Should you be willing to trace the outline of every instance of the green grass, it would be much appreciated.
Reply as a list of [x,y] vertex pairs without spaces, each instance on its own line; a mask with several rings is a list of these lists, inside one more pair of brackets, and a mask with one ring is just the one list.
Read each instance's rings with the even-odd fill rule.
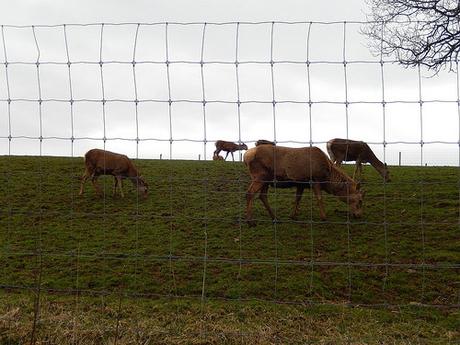
[[[125,181],[125,199],[111,196],[112,177],[99,179],[107,194],[105,198],[97,198],[89,181],[82,197],[78,197],[79,177],[83,172],[83,159],[77,158],[0,157],[0,284],[4,287],[0,297],[0,337],[5,344],[20,343],[30,335],[37,286],[41,287],[40,300],[42,308],[37,336],[53,344],[67,334],[90,340],[90,333],[102,342],[110,342],[116,333],[120,339],[133,339],[135,329],[141,329],[143,336],[166,343],[267,343],[292,339],[294,343],[322,340],[326,343],[378,343],[379,337],[389,342],[413,343],[414,339],[443,344],[459,336],[458,310],[460,285],[459,169],[444,167],[391,167],[392,183],[385,185],[371,167],[364,168],[365,212],[363,219],[347,219],[347,206],[332,196],[325,195],[327,221],[320,221],[318,207],[309,190],[305,192],[298,221],[293,223],[289,218],[294,199],[294,189],[271,191],[269,199],[280,221],[274,225],[259,201],[255,203],[256,228],[248,228],[244,222],[245,192],[250,179],[242,163],[217,162],[140,160],[136,163],[149,183],[150,194],[147,200],[138,200],[131,185]],[[51,311],[57,304],[62,311],[60,333]],[[5,322],[23,325],[13,332]],[[122,327],[114,330],[117,320]],[[81,295],[71,295],[77,289]]]

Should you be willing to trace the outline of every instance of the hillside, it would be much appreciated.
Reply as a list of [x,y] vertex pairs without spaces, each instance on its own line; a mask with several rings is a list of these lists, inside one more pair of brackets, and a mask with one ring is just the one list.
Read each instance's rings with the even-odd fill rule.
[[[89,338],[97,333],[101,340],[120,338],[120,343],[127,343],[135,330],[142,330],[138,335],[168,343],[245,343],[265,343],[293,339],[297,342],[322,339],[346,341],[366,338],[377,343],[379,339],[412,341],[421,337],[444,343],[458,336],[459,278],[460,274],[459,169],[452,167],[391,167],[392,183],[384,185],[375,171],[367,165],[364,170],[365,213],[362,219],[348,218],[346,205],[331,195],[325,195],[327,221],[320,221],[318,207],[310,191],[306,190],[298,220],[294,223],[289,217],[294,199],[294,189],[271,189],[269,199],[280,220],[274,225],[258,199],[255,204],[256,227],[250,228],[244,223],[245,195],[249,177],[243,164],[226,162],[138,160],[136,164],[150,185],[150,196],[145,200],[139,200],[128,180],[124,182],[125,198],[112,197],[112,177],[99,178],[107,194],[104,198],[96,198],[91,182],[87,182],[84,196],[78,197],[79,177],[83,172],[83,158],[21,157],[0,157],[0,235],[2,266],[0,273],[0,339],[6,344],[29,337],[32,328],[34,302],[39,301],[42,308],[36,336],[56,342],[70,334]],[[384,322],[389,332],[382,335],[374,326]]]

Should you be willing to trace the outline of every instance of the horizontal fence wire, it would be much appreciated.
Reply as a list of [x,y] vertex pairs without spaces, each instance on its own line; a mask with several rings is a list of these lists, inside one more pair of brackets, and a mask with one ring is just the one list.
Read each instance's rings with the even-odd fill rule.
[[[109,26],[162,26],[168,25],[189,26],[203,26],[204,24],[209,25],[224,26],[228,25],[232,26],[239,25],[270,25],[274,24],[297,25],[307,25],[311,24],[324,25],[343,25],[344,23],[349,25],[356,24],[379,24],[383,22],[379,21],[282,21],[276,20],[278,21],[239,21],[217,22],[177,22],[173,21],[151,22],[120,22],[116,23],[112,22],[84,23],[49,24],[27,25],[20,25],[2,24],[0,27],[25,29],[33,27],[40,28],[73,27],[71,26],[80,27],[94,26],[99,27],[102,25]],[[397,24],[422,23],[430,23],[430,21],[416,20],[395,20],[390,23]]]

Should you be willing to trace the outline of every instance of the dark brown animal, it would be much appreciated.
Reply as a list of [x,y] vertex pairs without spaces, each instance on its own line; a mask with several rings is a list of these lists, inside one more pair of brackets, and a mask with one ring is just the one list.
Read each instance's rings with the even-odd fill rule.
[[263,139],[259,139],[255,144],[255,146],[263,145],[267,144],[265,145],[271,145],[275,146],[276,144],[274,142],[267,140]]
[[366,142],[335,138],[327,142],[327,150],[332,161],[336,164],[340,166],[343,161],[356,161],[356,165],[353,177],[361,176],[362,172],[362,163],[370,163],[384,179],[387,182],[391,182],[387,165],[381,162],[375,155]]
[[117,188],[119,188],[121,196],[124,197],[122,186],[122,179],[129,179],[140,193],[145,197],[148,195],[148,185],[138,171],[130,159],[125,155],[102,150],[100,149],[91,149],[85,155],[85,171],[81,179],[81,183],[79,195],[83,195],[83,188],[85,183],[88,178],[90,178],[98,196],[102,195],[101,187],[97,184],[97,180],[100,175],[110,175],[114,176],[113,196],[115,196]]
[[295,205],[292,215],[293,219],[297,215],[303,190],[311,184],[319,205],[321,220],[326,218],[321,191],[323,190],[338,197],[342,201],[348,203],[352,214],[357,217],[362,216],[362,205],[364,194],[359,185],[331,162],[325,153],[316,147],[294,148],[266,145],[261,145],[250,149],[244,154],[244,162],[248,168],[252,180],[246,195],[247,200],[246,219],[250,227],[255,225],[252,216],[253,201],[256,194],[260,193],[259,197],[273,220],[275,220],[275,216],[268,202],[267,194],[269,186],[275,184],[277,188],[292,187],[297,187]]
[[231,153],[232,157],[233,162],[234,161],[234,157],[233,153],[236,151],[241,150],[246,150],[248,149],[247,145],[243,143],[241,144],[237,144],[233,142],[223,141],[224,140],[219,140],[215,142],[216,149],[213,155],[215,156],[219,155],[220,152],[223,151],[227,152],[227,153],[224,159],[225,161],[229,153]]

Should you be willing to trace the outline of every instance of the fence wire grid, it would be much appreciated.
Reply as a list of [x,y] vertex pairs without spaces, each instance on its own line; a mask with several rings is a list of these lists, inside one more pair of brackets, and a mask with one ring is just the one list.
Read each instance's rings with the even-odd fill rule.
[[[435,255],[436,250],[455,250],[435,247],[434,228],[448,241],[457,241],[460,228],[460,212],[430,214],[426,209],[433,207],[436,198],[450,194],[449,207],[458,208],[460,200],[460,176],[457,169],[440,180],[426,178],[424,152],[431,146],[458,153],[458,161],[451,169],[460,168],[460,77],[455,73],[456,97],[451,99],[424,98],[421,66],[415,69],[417,77],[417,99],[388,99],[386,91],[386,68],[398,62],[383,56],[366,59],[349,59],[348,27],[366,25],[366,22],[274,22],[181,23],[103,23],[19,26],[1,25],[4,82],[0,100],[3,129],[0,136],[6,160],[3,166],[4,196],[0,214],[3,236],[2,256],[8,260],[31,260],[30,275],[4,270],[0,284],[3,291],[22,290],[34,293],[34,333],[40,318],[40,301],[44,292],[76,295],[75,309],[79,309],[79,295],[118,296],[121,305],[135,298],[163,298],[200,300],[204,308],[209,300],[243,302],[256,301],[303,305],[344,305],[382,307],[416,305],[421,307],[460,308],[459,261],[453,254]],[[282,145],[307,146],[325,145],[327,139],[314,140],[315,127],[313,122],[315,107],[333,105],[341,108],[341,129],[345,138],[361,139],[350,134],[350,108],[356,105],[371,105],[379,108],[379,136],[367,142],[380,151],[382,160],[387,163],[387,148],[418,147],[418,163],[412,166],[419,173],[388,183],[376,179],[365,182],[367,190],[378,189],[369,198],[369,203],[381,205],[378,215],[356,220],[342,214],[326,221],[317,219],[317,206],[312,196],[308,196],[308,212],[299,220],[272,222],[263,209],[259,211],[257,231],[246,227],[244,220],[245,194],[250,180],[241,163],[199,162],[194,164],[214,164],[218,170],[209,165],[194,166],[195,175],[181,176],[176,170],[175,145],[183,143],[180,150],[201,146],[192,156],[205,161],[210,159],[215,141],[222,138],[209,128],[209,107],[215,104],[232,107],[232,121],[236,121],[236,131],[226,136],[233,141],[250,145],[262,138],[244,131],[243,108],[253,105],[270,106],[269,131],[264,137]],[[152,161],[164,176],[146,177],[152,186],[149,198],[164,200],[164,211],[154,210],[139,198],[128,194],[125,200],[131,203],[125,210],[113,206],[114,200],[105,182],[102,200],[91,199],[90,186],[82,197],[77,197],[79,168],[83,172],[82,156],[85,148],[95,146],[110,150],[112,142],[118,142],[117,151],[123,151],[123,144],[132,143],[134,162],[143,170]],[[449,122],[447,127],[458,128],[458,138],[425,139],[428,128],[424,128],[424,110],[430,105],[446,104],[456,107],[457,120]],[[354,65],[374,65],[378,67],[380,99],[351,99],[349,92],[350,68]],[[418,139],[388,139],[387,110],[390,105],[412,105],[418,107],[418,123],[404,123],[418,130]],[[313,98],[311,70],[314,66],[341,67],[342,100]],[[336,59],[311,58],[311,29],[322,26],[340,28],[341,56]],[[276,66],[297,66],[303,69],[307,92],[302,99],[278,98]],[[305,44],[305,59],[277,59],[275,52],[277,27],[296,27],[302,33]],[[171,26],[200,31],[199,59],[174,59],[170,44]],[[215,99],[208,96],[206,66],[223,66],[233,69],[235,99]],[[263,66],[268,74],[270,97],[248,99],[240,88],[241,66]],[[242,59],[240,42],[243,28],[263,27],[268,30],[268,59]],[[306,124],[303,139],[290,140],[278,135],[280,108],[283,104],[301,106]],[[76,28],[90,28],[98,31],[98,56],[90,60],[72,58],[69,31]],[[172,66],[190,66],[199,67],[199,97],[176,98],[173,91]],[[210,27],[232,28],[234,53],[226,59],[206,59],[207,35]],[[106,59],[106,46],[105,33],[111,27],[130,29],[132,46],[130,58],[117,60]],[[139,66],[160,66],[165,74],[166,97],[146,98],[139,81]],[[139,59],[140,30],[156,27],[163,36],[163,59]],[[46,97],[43,92],[43,68],[66,68],[68,97]],[[175,134],[174,117],[177,105],[201,107],[201,119],[190,131],[200,130],[189,137]],[[128,104],[133,112],[126,115],[134,125],[134,135],[111,135],[107,129],[110,124],[107,108]],[[149,125],[142,124],[140,107],[145,104],[163,104],[167,115],[162,135],[148,137]],[[132,83],[133,94],[125,97],[109,97],[107,87],[110,68],[130,67],[131,79],[120,83]],[[69,135],[47,135],[44,119],[47,104],[64,104],[69,127],[61,130]],[[92,97],[76,97],[74,84],[79,65],[98,69],[98,80],[91,80],[100,92]],[[16,97],[13,91],[30,86],[14,85],[11,68],[35,68],[35,97]],[[102,133],[76,131],[76,106],[98,106],[98,113],[92,115],[102,126]],[[19,30],[33,39],[35,53],[21,60],[10,58],[10,47],[18,44],[9,40],[9,33]],[[40,38],[44,31],[61,35],[66,59],[45,59]],[[75,158],[62,177],[42,147],[48,142],[59,147],[62,155]],[[38,148],[38,166],[14,167],[15,145]],[[28,178],[35,184],[34,207],[19,207],[17,186],[18,180]],[[22,114],[22,119],[38,123],[38,134],[18,134],[23,123],[15,121],[17,104],[31,104],[35,112]],[[53,195],[47,195],[50,180],[67,183],[66,208],[52,206]],[[416,253],[393,253],[395,229],[409,229],[412,233],[407,246]],[[292,203],[292,192],[275,189],[271,201],[276,214],[287,212],[283,200]],[[327,237],[334,231],[340,234],[341,257],[327,254]],[[380,253],[374,257],[355,254],[357,243],[366,243]],[[416,205],[416,214],[393,216],[394,205]],[[140,145],[163,145],[164,154],[140,154]],[[406,296],[393,297],[389,291],[398,296],[398,284],[407,284],[415,301]],[[61,234],[50,235],[48,219],[60,219]],[[296,252],[287,252],[297,238],[287,235],[292,226],[302,242]],[[53,242],[53,236],[75,242],[71,250]],[[287,278],[290,274],[305,281],[301,288],[291,286]],[[442,280],[447,288],[436,295],[431,281]],[[85,241],[91,241],[90,231],[97,229],[100,236],[92,249]],[[116,237],[130,241],[113,249],[108,247]],[[66,279],[49,267],[54,263],[69,275]],[[365,297],[367,289],[377,289],[378,299]],[[218,212],[224,203],[215,200],[231,200],[229,210]],[[94,275],[106,275],[107,282],[92,282]],[[394,190],[405,188],[415,193],[404,196]],[[379,238],[365,238],[367,229],[378,229],[370,232]],[[400,281],[389,279],[393,272],[401,273]],[[364,286],[367,279],[375,279],[376,286]],[[164,251],[155,252],[159,241],[163,242]],[[30,241],[31,246],[17,246],[17,242]],[[435,191],[441,186],[448,189],[439,195]],[[199,204],[198,210],[185,208],[195,203]],[[132,278],[131,282],[117,278],[121,275]],[[228,282],[231,287],[223,287],[221,279]],[[152,272],[158,275],[158,282],[151,278]],[[262,245],[254,244],[260,235]],[[341,283],[337,286],[332,283],[335,278]],[[229,234],[216,235],[228,229]]]

